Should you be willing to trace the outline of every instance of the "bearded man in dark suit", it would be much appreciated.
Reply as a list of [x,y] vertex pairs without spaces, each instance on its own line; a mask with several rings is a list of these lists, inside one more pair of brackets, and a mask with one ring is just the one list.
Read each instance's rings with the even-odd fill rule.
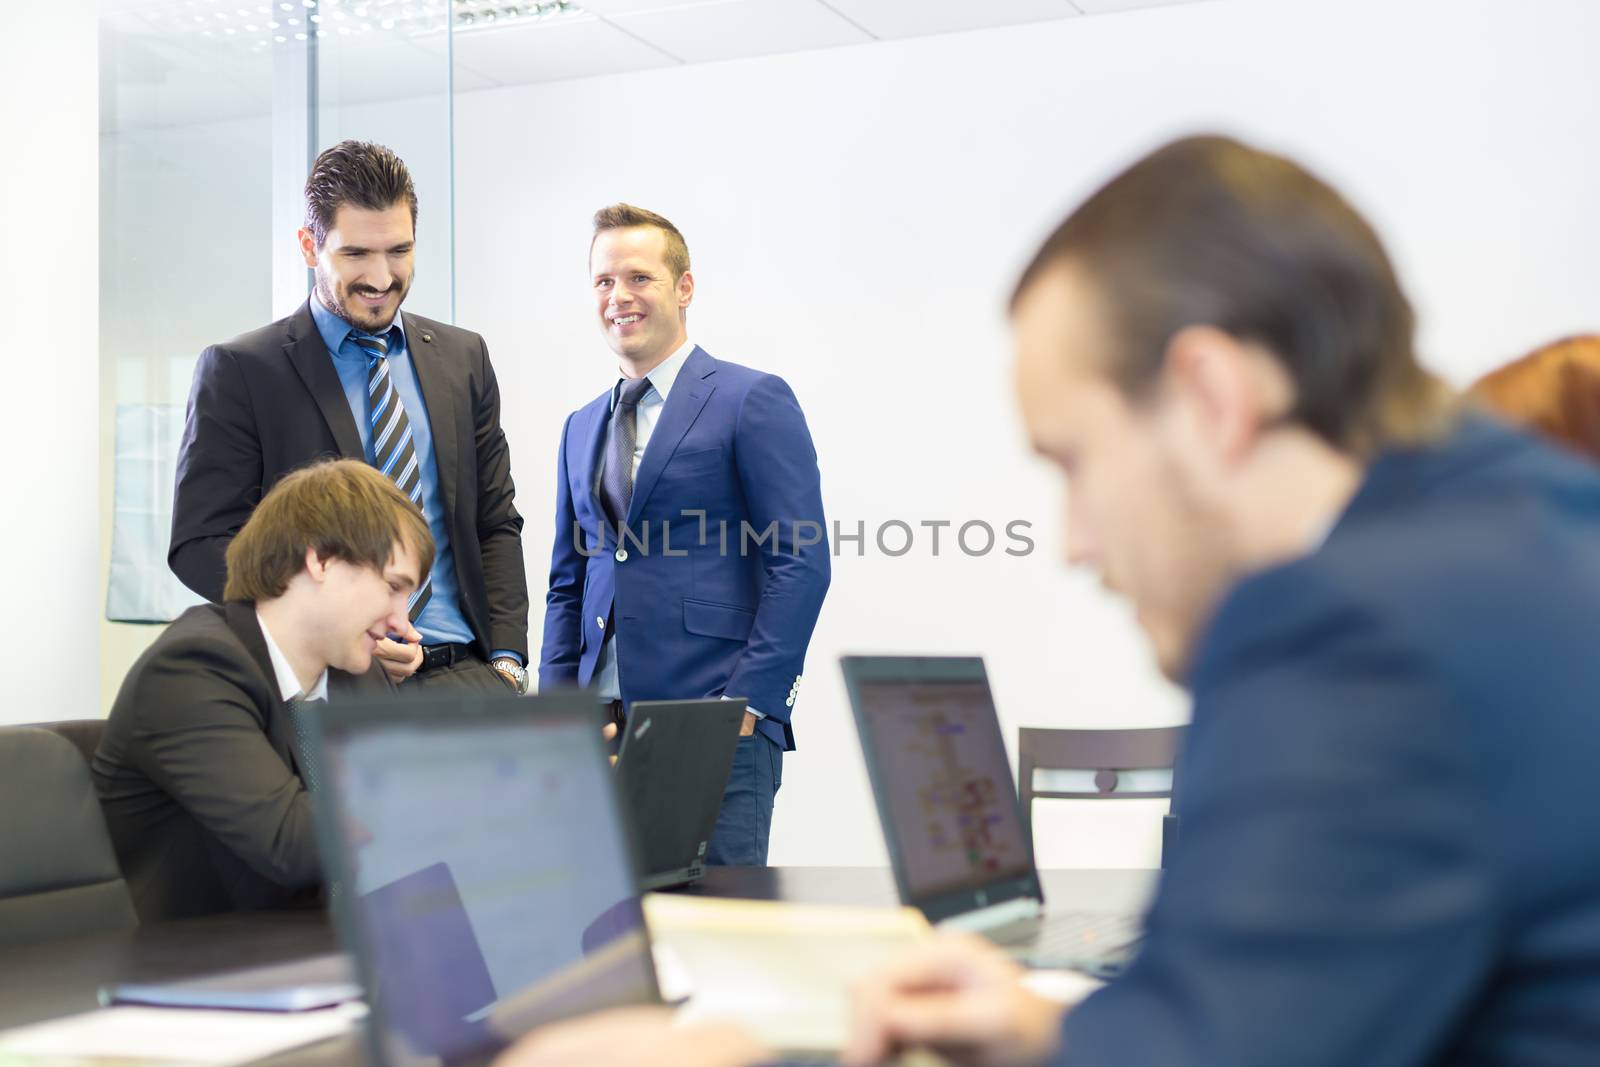
[[437,548],[437,567],[412,599],[408,624],[380,643],[376,656],[392,677],[413,687],[443,684],[526,691],[527,590],[508,445],[500,426],[498,385],[483,340],[479,335],[400,310],[414,275],[417,196],[403,161],[384,146],[346,140],[319,155],[305,186],[306,216],[297,236],[306,264],[315,270],[315,292],[293,315],[201,353],[195,373],[178,463],[169,564],[186,586],[215,603],[223,595],[224,553],[262,497],[285,474],[320,456],[360,459],[382,470],[422,510]]

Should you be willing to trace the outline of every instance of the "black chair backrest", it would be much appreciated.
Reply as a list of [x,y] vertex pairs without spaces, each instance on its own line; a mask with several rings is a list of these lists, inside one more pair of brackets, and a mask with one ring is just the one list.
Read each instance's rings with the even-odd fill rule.
[[34,727],[0,727],[0,887],[0,949],[78,935],[118,931],[138,926],[129,891],[119,868],[87,764],[72,743],[52,731]]
[[23,724],[37,728],[47,730],[60,736],[72,743],[82,756],[86,764],[90,763],[104,732],[106,721],[102,719],[79,719]]
[[[1018,746],[1018,791],[1027,846],[1033,847],[1032,816],[1033,801],[1037,798],[1094,799],[1159,798],[1171,796],[1171,775],[1186,727],[1169,727],[1122,729],[1080,729],[1020,728]],[[1035,770],[1093,772],[1077,784],[1057,785],[1043,789],[1035,788]],[[1168,771],[1159,784],[1147,783],[1137,784],[1134,776],[1123,779],[1125,772]]]

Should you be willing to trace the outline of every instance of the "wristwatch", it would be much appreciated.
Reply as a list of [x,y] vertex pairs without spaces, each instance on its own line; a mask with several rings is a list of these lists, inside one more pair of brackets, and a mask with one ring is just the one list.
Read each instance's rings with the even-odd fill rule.
[[528,671],[514,659],[507,657],[503,657],[492,660],[492,665],[512,687],[518,695],[526,695],[529,678]]

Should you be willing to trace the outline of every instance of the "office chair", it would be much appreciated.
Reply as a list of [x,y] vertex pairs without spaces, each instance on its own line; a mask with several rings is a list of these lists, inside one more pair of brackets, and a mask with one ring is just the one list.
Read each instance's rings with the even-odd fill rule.
[[104,719],[79,719],[21,724],[53,732],[71,742],[82,756],[86,765],[90,763],[97,748],[104,731],[106,723]]
[[[1018,742],[1018,793],[1026,845],[1033,852],[1033,803],[1036,798],[1109,800],[1141,798],[1168,798],[1172,795],[1173,770],[1185,727],[1122,729],[1080,729],[1020,728]],[[1176,832],[1176,818],[1168,813],[1162,826],[1162,853],[1169,851]]]
[[0,858],[0,949],[77,935],[119,931],[138,926],[127,884],[121,874],[87,765],[74,744],[52,731],[35,727],[0,727]]

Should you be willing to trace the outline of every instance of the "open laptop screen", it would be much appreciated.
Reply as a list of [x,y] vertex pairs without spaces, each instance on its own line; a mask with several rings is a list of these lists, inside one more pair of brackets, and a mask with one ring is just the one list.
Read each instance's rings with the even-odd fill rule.
[[915,901],[1033,875],[1033,864],[1024,839],[1010,767],[990,691],[979,661],[964,661],[973,665],[966,677],[871,677],[872,671],[853,681],[852,694],[886,834],[896,858],[903,894]]
[[341,709],[333,707],[323,737],[322,766],[337,831],[336,907],[367,984],[383,1058],[391,1064],[477,1062],[542,1022],[602,1007],[653,1001],[657,993],[625,835],[593,715],[538,714],[529,700],[506,712],[471,715],[454,706],[418,717],[415,703],[397,720],[339,723]]

